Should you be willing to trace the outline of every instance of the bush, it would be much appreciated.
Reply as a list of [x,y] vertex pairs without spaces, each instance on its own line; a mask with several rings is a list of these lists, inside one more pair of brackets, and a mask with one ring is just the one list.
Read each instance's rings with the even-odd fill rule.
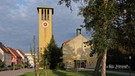
[[58,64],[58,69],[65,70],[64,66],[66,65],[62,62]]
[[4,66],[4,62],[0,62],[0,68],[3,68]]
[[15,64],[15,68],[16,70],[21,68],[21,65],[19,64]]

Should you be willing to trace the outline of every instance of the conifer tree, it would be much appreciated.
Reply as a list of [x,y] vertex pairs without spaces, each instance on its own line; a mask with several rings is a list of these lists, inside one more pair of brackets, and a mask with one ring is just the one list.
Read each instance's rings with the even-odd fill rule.
[[[47,49],[45,49],[44,53],[45,51],[44,56],[46,58],[43,58],[48,60],[47,61],[47,62],[49,65],[50,69],[56,69],[58,65],[59,62],[61,62],[62,52],[61,48],[58,47],[55,41],[53,35],[52,38],[49,44],[48,45]],[[43,60],[45,61],[46,61],[46,60]]]

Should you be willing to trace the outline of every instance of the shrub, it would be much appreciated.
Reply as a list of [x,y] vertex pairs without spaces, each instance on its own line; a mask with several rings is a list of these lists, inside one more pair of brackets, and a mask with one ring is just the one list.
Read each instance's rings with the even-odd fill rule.
[[4,62],[0,62],[0,68],[3,68],[4,66]]
[[65,70],[64,66],[66,65],[62,62],[58,64],[58,69]]

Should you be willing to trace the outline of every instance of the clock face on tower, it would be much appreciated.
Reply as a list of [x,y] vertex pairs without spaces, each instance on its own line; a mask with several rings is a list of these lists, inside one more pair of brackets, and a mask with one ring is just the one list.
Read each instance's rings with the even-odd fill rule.
[[43,27],[46,28],[47,28],[49,24],[48,23],[47,21],[44,21],[42,24]]

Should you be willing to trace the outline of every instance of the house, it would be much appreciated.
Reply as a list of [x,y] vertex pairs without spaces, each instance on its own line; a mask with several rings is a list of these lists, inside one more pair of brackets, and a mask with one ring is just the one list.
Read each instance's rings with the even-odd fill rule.
[[97,60],[97,55],[95,55],[92,57],[89,56],[89,55],[92,50],[91,51],[91,46],[87,46],[83,43],[85,42],[89,41],[88,40],[86,37],[81,34],[81,29],[78,28],[77,30],[77,34],[76,35],[73,39],[65,41],[62,45],[63,57],[63,62],[65,63],[65,67],[68,68],[95,68]]
[[25,63],[28,61],[27,56],[19,49],[16,50],[16,51],[22,58],[22,62]]
[[11,61],[10,63],[11,59],[11,55],[7,48],[0,42],[0,61],[4,62],[5,64],[5,66],[11,66]]
[[[11,54],[13,56],[11,57],[12,59],[15,58],[16,60],[15,64],[22,65],[22,57],[16,52],[17,51],[9,47],[7,47],[7,48]],[[12,64],[13,66],[13,61]]]
[[[34,67],[35,63],[34,65],[34,60],[32,54],[30,53],[25,53],[26,57],[27,56],[29,64],[33,67]],[[37,55],[35,59],[37,60]]]

